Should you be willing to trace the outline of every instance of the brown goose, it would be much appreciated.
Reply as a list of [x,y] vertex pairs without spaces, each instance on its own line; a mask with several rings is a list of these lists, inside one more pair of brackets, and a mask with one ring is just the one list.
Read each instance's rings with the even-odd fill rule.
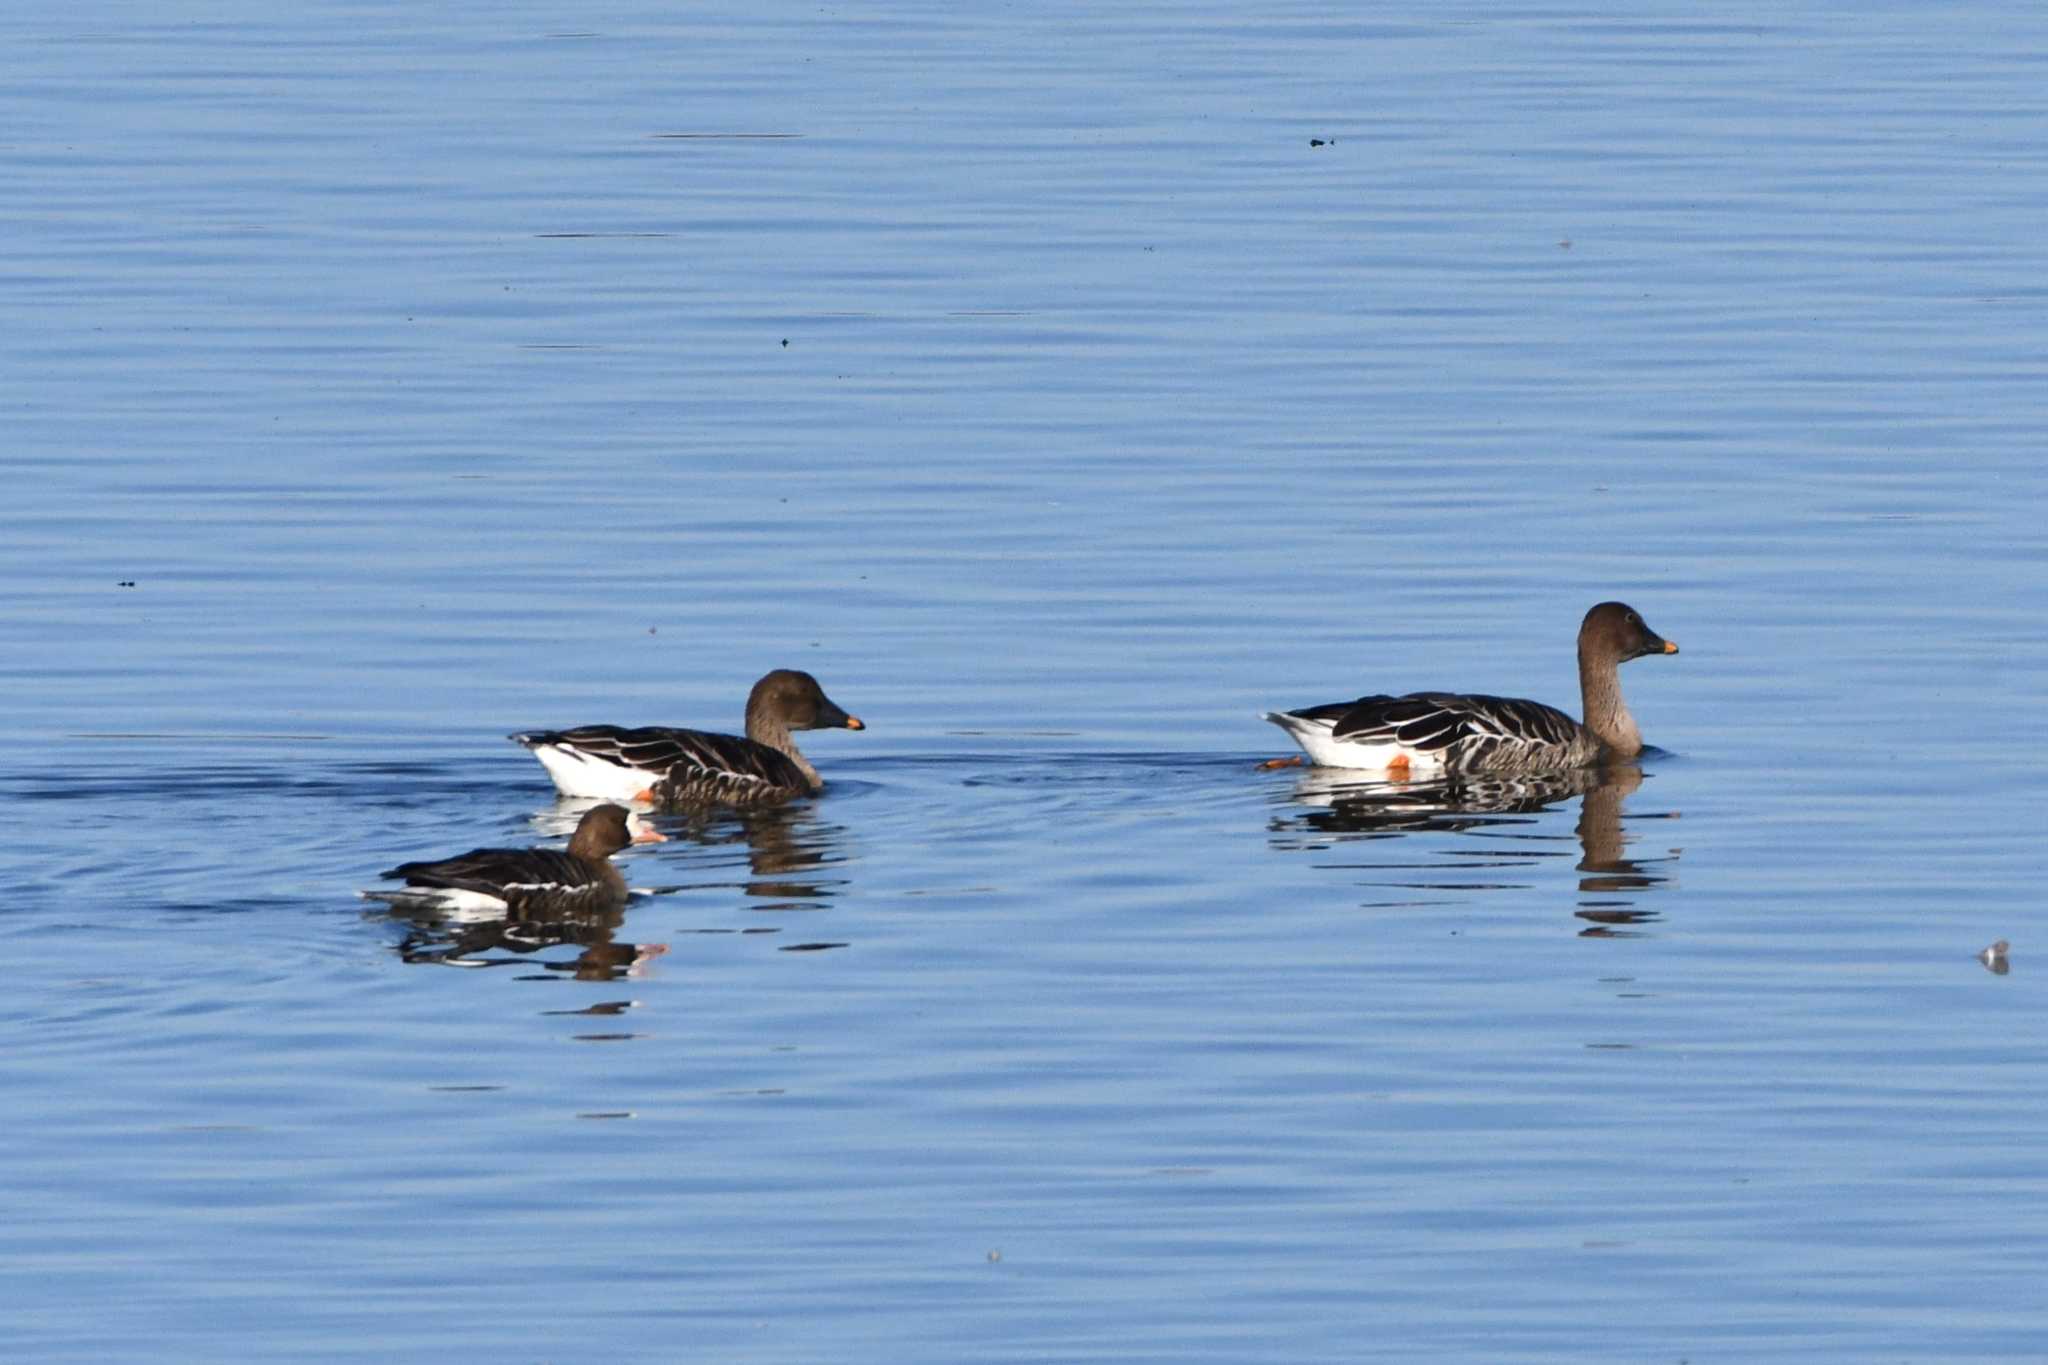
[[1620,693],[1619,664],[1649,654],[1677,654],[1679,646],[1658,636],[1631,607],[1610,601],[1589,609],[1578,634],[1578,659],[1585,723],[1551,707],[1524,699],[1436,692],[1370,696],[1263,716],[1288,731],[1315,765],[1398,771],[1528,771],[1584,766],[1605,756],[1626,757],[1641,752],[1643,739]]
[[865,729],[864,723],[831,701],[810,673],[779,668],[763,677],[751,690],[746,707],[745,737],[666,727],[625,728],[602,725],[512,734],[510,738],[534,752],[564,795],[659,801],[672,804],[759,805],[817,793],[825,783],[796,747],[790,731],[826,728]]
[[[625,808],[606,803],[592,808],[581,818],[566,850],[481,848],[443,860],[408,862],[380,874],[381,878],[404,880],[403,889],[364,891],[361,896],[406,908],[514,914],[604,912],[619,909],[628,901],[628,887],[609,857],[634,841]],[[664,836],[645,830],[639,838],[658,842]]]

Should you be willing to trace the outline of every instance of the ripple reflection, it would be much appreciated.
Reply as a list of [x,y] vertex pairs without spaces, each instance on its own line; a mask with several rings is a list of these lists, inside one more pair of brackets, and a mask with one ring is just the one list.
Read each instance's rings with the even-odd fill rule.
[[[552,974],[584,981],[604,981],[640,975],[648,961],[667,951],[667,945],[626,942],[616,938],[624,920],[625,910],[596,913],[509,914],[493,917],[413,907],[390,907],[372,913],[406,925],[396,951],[404,962],[470,968],[538,965]],[[538,955],[561,946],[575,950],[567,958],[546,958]]]
[[[1630,856],[1623,806],[1645,780],[1640,766],[1618,761],[1601,767],[1542,774],[1500,775],[1471,774],[1424,781],[1400,781],[1340,770],[1307,769],[1281,801],[1300,808],[1272,819],[1268,837],[1277,850],[1321,853],[1358,841],[1423,840],[1411,857],[1326,863],[1320,866],[1402,875],[1363,884],[1411,894],[1366,902],[1368,908],[1403,908],[1455,904],[1469,893],[1536,889],[1550,880],[1541,873],[1553,860],[1573,856],[1563,845],[1573,837],[1579,845],[1576,917],[1584,922],[1583,937],[1618,937],[1659,916],[1636,899],[1668,883],[1678,850],[1656,857]],[[1579,817],[1569,837],[1544,815],[1575,796],[1581,799]],[[1673,818],[1670,812],[1636,812],[1626,822]],[[1467,848],[1434,836],[1449,835],[1482,842]]]
[[671,841],[658,849],[659,866],[666,872],[683,872],[690,880],[653,888],[656,893],[733,890],[755,902],[747,908],[762,912],[821,912],[848,887],[847,828],[825,819],[808,803],[649,818]]

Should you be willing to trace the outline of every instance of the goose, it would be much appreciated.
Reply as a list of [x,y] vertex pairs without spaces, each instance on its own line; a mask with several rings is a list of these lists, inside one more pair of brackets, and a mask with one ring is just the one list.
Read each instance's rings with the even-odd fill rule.
[[780,668],[765,675],[753,686],[746,704],[745,737],[666,727],[624,728],[606,725],[516,733],[508,737],[536,754],[563,795],[657,802],[667,805],[761,805],[819,793],[825,782],[791,739],[791,730],[834,728],[865,730],[865,724],[830,700],[810,673]]
[[1646,655],[1679,653],[1678,646],[1654,633],[1635,610],[1621,602],[1602,602],[1587,611],[1576,641],[1585,723],[1549,706],[1525,699],[1442,692],[1376,695],[1289,711],[1264,713],[1263,718],[1288,731],[1314,765],[1391,771],[1522,772],[1583,766],[1607,757],[1626,758],[1642,751],[1640,730],[1622,698],[1618,673],[1620,663]]
[[[624,907],[629,888],[609,857],[637,839],[630,829],[628,811],[616,804],[601,804],[584,813],[565,851],[539,848],[479,848],[444,860],[407,862],[379,874],[384,879],[405,881],[404,888],[360,892],[361,897],[403,908],[529,916],[541,913],[604,913]],[[639,841],[663,841],[665,837],[649,829],[636,836]]]

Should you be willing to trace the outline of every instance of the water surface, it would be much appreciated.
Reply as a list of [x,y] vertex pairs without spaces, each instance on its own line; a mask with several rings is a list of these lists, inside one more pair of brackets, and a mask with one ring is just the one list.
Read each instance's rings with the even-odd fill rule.
[[[1,282],[9,698],[0,789],[15,959],[0,1254],[9,1335],[24,1358],[994,1360],[2033,1358],[2048,1219],[2035,915],[2044,526],[2044,37],[2005,7],[1594,11],[1500,5],[1342,15],[1308,6],[626,10],[438,16],[372,3],[9,16]],[[806,667],[871,728],[810,742],[829,794],[773,814],[660,819],[672,842],[623,855],[638,897],[613,924],[455,924],[398,918],[354,895],[397,861],[562,838],[573,818],[508,731],[596,721],[736,727],[747,685],[771,666]],[[1654,753],[1556,789],[1401,786],[1258,769],[1287,743],[1257,712],[1381,690],[1455,686],[1575,705],[1571,631],[1603,598],[1625,598],[1685,651],[1623,674]],[[1973,955],[2009,938],[2006,976]]]

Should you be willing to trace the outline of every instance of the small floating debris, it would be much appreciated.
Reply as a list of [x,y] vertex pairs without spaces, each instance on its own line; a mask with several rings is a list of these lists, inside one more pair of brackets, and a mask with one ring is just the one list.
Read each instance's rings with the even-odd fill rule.
[[1985,948],[1977,955],[1978,959],[1986,969],[1997,975],[2004,975],[2009,973],[2008,951],[2010,946],[2007,940],[2000,939]]

